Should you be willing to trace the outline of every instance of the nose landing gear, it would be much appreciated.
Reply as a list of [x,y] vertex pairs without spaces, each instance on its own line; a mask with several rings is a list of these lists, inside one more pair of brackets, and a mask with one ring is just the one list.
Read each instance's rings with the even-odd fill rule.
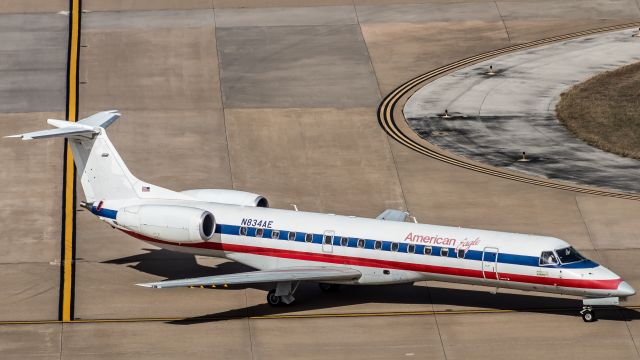
[[593,307],[596,306],[619,306],[619,297],[606,297],[604,298],[583,298],[583,307],[580,313],[584,322],[593,322],[597,320]]
[[584,322],[593,322],[597,320],[595,313],[592,306],[583,306],[583,308],[580,312],[581,315]]

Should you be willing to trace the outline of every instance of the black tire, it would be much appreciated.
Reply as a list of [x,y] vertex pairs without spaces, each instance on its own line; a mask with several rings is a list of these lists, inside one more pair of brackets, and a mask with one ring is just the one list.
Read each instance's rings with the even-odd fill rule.
[[322,283],[318,283],[319,288],[324,292],[335,292],[339,290],[340,290],[341,286],[340,284],[334,284]]
[[591,310],[586,310],[581,313],[583,321],[586,322],[592,322],[596,321],[596,319],[595,312]]
[[273,289],[269,291],[267,295],[267,300],[268,304],[275,307],[275,306],[279,306],[282,305],[282,300],[280,296],[276,296],[275,294],[276,290],[274,289]]

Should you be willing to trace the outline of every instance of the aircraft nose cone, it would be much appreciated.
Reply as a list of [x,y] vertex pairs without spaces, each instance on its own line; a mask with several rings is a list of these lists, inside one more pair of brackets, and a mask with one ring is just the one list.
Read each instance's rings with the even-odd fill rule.
[[636,293],[634,289],[625,281],[622,281],[619,285],[617,291],[617,295],[621,297],[625,297],[634,295]]

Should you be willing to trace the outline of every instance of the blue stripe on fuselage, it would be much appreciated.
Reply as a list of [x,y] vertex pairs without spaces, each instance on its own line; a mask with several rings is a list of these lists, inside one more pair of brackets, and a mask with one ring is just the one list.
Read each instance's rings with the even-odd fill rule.
[[[498,253],[498,263],[510,264],[535,267],[540,267],[539,262],[539,257],[504,253]],[[566,268],[596,268],[598,264],[590,260],[586,260],[575,263],[558,265],[546,265],[543,267]],[[216,227],[216,233],[227,235],[239,235],[241,226],[233,225],[218,224]],[[263,233],[262,238],[271,239],[274,231],[278,231],[278,237],[274,240],[282,240],[289,241],[288,238],[289,231],[285,230],[267,229],[263,229]],[[391,251],[391,246],[392,242],[381,240],[365,239],[364,249],[375,250],[375,241],[382,241],[382,246],[381,251]],[[470,250],[465,253],[464,259],[482,261],[483,251],[475,250]],[[313,234],[311,243],[318,244],[322,244],[323,234]],[[346,247],[357,248],[358,238],[348,237],[348,243]],[[431,256],[440,256],[443,247],[431,246],[432,250]],[[305,242],[305,233],[301,232],[296,232],[295,240],[291,241],[301,242]],[[424,249],[429,246],[415,244],[415,254],[424,254]],[[256,234],[257,228],[247,227],[247,236],[257,238]],[[456,248],[447,248],[448,252],[447,257],[453,258],[457,258]],[[402,252],[406,253],[409,245],[408,243],[399,243],[399,248],[397,252]],[[495,261],[495,253],[486,252],[485,257],[485,261]],[[341,236],[334,236],[332,244],[335,246],[340,246]]]
[[[499,252],[497,262],[500,263],[536,267],[541,267],[539,264],[539,257],[504,253]],[[576,269],[595,268],[598,264],[590,260],[584,260],[579,262],[559,265],[546,265],[543,267],[560,268],[572,268]],[[239,235],[241,226],[235,225],[217,224],[215,232],[219,234],[230,235]],[[274,231],[279,231],[278,236],[273,240],[281,240],[288,241],[289,231],[285,230],[269,229],[263,229],[262,238],[271,239]],[[364,249],[374,250],[376,241],[382,241],[382,246],[381,251],[391,251],[391,241],[369,239],[365,239]],[[103,208],[98,211],[94,205],[91,212],[102,217],[116,219],[117,211]],[[479,261],[483,260],[483,251],[477,250],[469,250],[464,254],[464,259]],[[312,234],[312,241],[308,243],[322,244],[323,238],[323,234]],[[443,247],[435,246],[431,246],[432,251],[430,255],[424,256],[440,256]],[[348,237],[348,242],[347,247],[353,248],[357,248],[358,238]],[[245,236],[256,238],[257,228],[253,227],[247,227],[247,232]],[[296,232],[295,240],[290,241],[305,242],[305,232]],[[430,246],[415,244],[415,254],[424,254],[424,249]],[[409,243],[400,243],[397,252],[407,253]],[[489,252],[484,254],[484,261],[495,261],[495,253]],[[447,248],[448,252],[447,257],[453,258],[457,258],[456,248]],[[332,242],[334,246],[341,246],[340,241],[343,236],[335,235]]]

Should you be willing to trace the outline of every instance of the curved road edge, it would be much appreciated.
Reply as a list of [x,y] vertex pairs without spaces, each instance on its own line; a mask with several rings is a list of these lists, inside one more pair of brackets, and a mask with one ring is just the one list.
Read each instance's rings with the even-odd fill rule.
[[[630,23],[610,26],[566,34],[511,46],[475,55],[435,69],[414,78],[397,87],[384,98],[378,108],[377,114],[379,124],[387,134],[404,146],[428,157],[470,170],[502,178],[534,185],[586,194],[640,201],[640,195],[606,190],[536,177],[479,163],[450,153],[418,137],[407,125],[401,110],[398,110],[398,104],[403,103],[417,90],[418,86],[433,80],[454,70],[490,59],[499,55],[570,39],[606,32],[626,29],[640,26],[640,22]],[[396,121],[400,118],[404,121],[400,124]]]

